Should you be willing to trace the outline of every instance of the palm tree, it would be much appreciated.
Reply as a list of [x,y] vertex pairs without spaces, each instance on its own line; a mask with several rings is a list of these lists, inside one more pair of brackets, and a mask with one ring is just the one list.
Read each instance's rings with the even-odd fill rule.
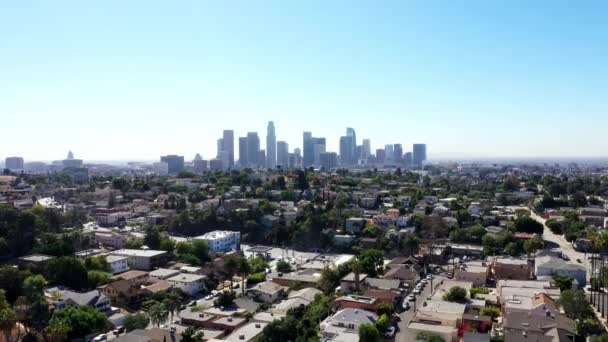
[[225,259],[224,268],[224,270],[230,282],[230,288],[232,291],[232,278],[239,268],[239,262],[236,257],[231,256]]
[[169,315],[169,312],[165,306],[161,303],[158,303],[152,306],[151,306],[148,313],[150,317],[150,319],[153,325],[160,326],[160,324],[166,321]]
[[239,266],[238,271],[239,275],[241,278],[241,287],[242,295],[246,294],[245,293],[245,277],[251,272],[249,263],[247,259],[243,257],[244,258],[240,258]]
[[180,303],[176,300],[172,298],[167,298],[162,301],[162,304],[170,314],[171,320],[172,322],[173,320],[174,314],[177,312],[180,306]]
[[363,270],[363,268],[361,262],[357,259],[356,259],[352,262],[351,267],[353,274],[354,272],[355,278],[355,284],[356,292],[359,292],[360,284],[360,275]]

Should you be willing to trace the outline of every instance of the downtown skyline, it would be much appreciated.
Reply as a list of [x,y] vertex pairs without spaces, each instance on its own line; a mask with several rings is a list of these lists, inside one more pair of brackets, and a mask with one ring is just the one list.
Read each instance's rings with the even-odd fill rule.
[[144,2],[84,4],[73,0],[60,3],[17,3],[0,10],[0,89],[0,111],[3,121],[0,137],[0,156],[24,155],[31,160],[55,160],[71,149],[90,160],[154,160],[158,155],[176,153],[190,157],[199,152],[206,158],[215,155],[217,140],[224,129],[232,129],[237,137],[250,131],[265,132],[268,120],[277,125],[277,141],[286,141],[292,149],[299,146],[303,130],[327,138],[327,150],[338,151],[343,127],[355,127],[360,137],[370,138],[374,149],[396,141],[406,146],[423,141],[433,147],[428,159],[567,157],[606,157],[608,142],[600,138],[608,125],[606,48],[605,2],[579,8],[542,1],[531,4],[468,2],[437,5],[388,1],[373,5],[349,2],[292,4],[277,2],[262,6],[241,1],[236,7],[210,3],[168,4]]

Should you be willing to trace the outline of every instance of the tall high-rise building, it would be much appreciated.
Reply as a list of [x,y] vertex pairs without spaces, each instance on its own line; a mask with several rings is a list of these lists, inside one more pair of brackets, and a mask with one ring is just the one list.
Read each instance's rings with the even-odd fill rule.
[[413,144],[413,159],[412,161],[415,166],[421,166],[427,158],[426,145],[427,144]]
[[346,136],[351,137],[352,139],[352,154],[354,154],[354,151],[357,145],[357,142],[355,130],[353,128],[347,127],[346,130]]
[[248,162],[249,166],[254,167],[258,167],[264,163],[264,159],[260,160],[259,158],[260,154],[260,142],[259,137],[257,132],[247,132],[247,152]]
[[384,149],[376,149],[376,162],[380,164],[386,163],[385,162],[386,158],[385,151]]
[[275,168],[277,161],[277,147],[275,129],[273,121],[269,121],[267,126],[266,147],[266,167],[271,168]]
[[308,167],[314,164],[314,143],[313,139],[312,134],[311,132],[304,132],[303,135],[303,167]]
[[340,137],[339,151],[340,153],[340,165],[349,165],[353,164],[353,159],[354,154],[353,143],[354,143],[353,136],[347,136],[349,135]]
[[406,152],[403,157],[403,161],[405,166],[410,167],[412,164],[412,152]]
[[229,154],[229,162],[228,167],[233,167],[235,158],[234,157],[234,131],[232,130],[224,130],[223,133],[223,150],[228,152]]
[[228,169],[229,167],[229,161],[230,155],[228,151],[226,150],[222,150],[220,154],[217,159],[218,159],[221,161],[223,170],[224,169]]
[[11,170],[23,170],[24,168],[24,159],[21,157],[9,157],[5,158],[5,168]]
[[393,163],[394,161],[394,154],[393,145],[389,144],[387,144],[384,149],[385,153],[385,162],[388,163]]
[[285,169],[289,167],[289,146],[287,142],[283,141],[278,141],[277,144],[277,165],[283,167],[281,168]]
[[403,162],[403,152],[402,145],[400,144],[394,144],[393,147],[393,156],[394,162],[398,164],[402,164]]
[[260,149],[258,155],[258,165],[259,167],[263,167],[265,165],[266,157],[266,152],[264,149]]
[[219,156],[223,153],[221,152],[225,150],[224,149],[223,138],[219,138],[217,141],[217,147],[216,158],[220,159],[219,158]]
[[320,167],[326,170],[330,170],[336,167],[337,165],[337,154],[334,152],[324,152],[320,154]]
[[320,154],[324,152],[326,152],[326,139],[324,138],[313,138],[313,154],[314,158],[313,159],[313,163],[316,167],[320,165]]
[[184,170],[184,158],[183,156],[173,155],[167,155],[165,156],[161,156],[160,161],[168,164],[168,173],[171,174],[176,174]]
[[242,168],[248,166],[249,160],[248,162],[247,151],[247,137],[239,137],[239,164],[240,164]]
[[78,168],[82,167],[83,163],[83,159],[75,159],[74,155],[72,151],[68,151],[67,158],[61,162],[64,167],[69,168]]
[[371,153],[371,144],[370,139],[363,139],[362,144],[362,153],[361,158],[366,159],[367,159],[370,157]]

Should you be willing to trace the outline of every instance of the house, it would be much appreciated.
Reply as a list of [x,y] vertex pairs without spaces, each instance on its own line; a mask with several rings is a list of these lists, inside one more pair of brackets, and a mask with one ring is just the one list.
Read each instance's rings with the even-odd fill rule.
[[136,270],[142,270],[146,271],[151,270],[162,265],[166,260],[167,256],[167,252],[159,250],[129,249],[122,249],[114,251],[110,254],[120,256],[125,256],[129,259],[127,261],[130,268]]
[[560,314],[534,314],[531,312],[509,312],[504,316],[502,326],[505,342],[518,342],[523,340],[530,341],[544,341],[567,342],[574,341],[576,333],[576,326],[574,321]]
[[115,280],[126,280],[130,285],[139,286],[144,284],[148,282],[148,272],[136,270],[132,270],[114,276],[110,279]]
[[231,334],[223,339],[223,341],[234,342],[244,342],[253,341],[263,330],[268,324],[263,322],[251,322],[241,327],[236,330]]
[[246,294],[250,297],[262,302],[267,303],[273,303],[279,300],[284,297],[288,287],[280,285],[274,282],[270,281],[266,281],[261,283],[256,284],[254,287],[247,289]]
[[384,279],[395,280],[399,280],[401,283],[406,284],[410,287],[413,288],[420,278],[419,273],[412,267],[407,265],[401,264],[391,264],[387,265],[388,269],[383,277]]
[[364,296],[368,297],[375,298],[378,303],[394,306],[398,298],[398,294],[394,291],[385,290],[377,289],[369,289],[364,292]]
[[55,287],[45,290],[45,295],[53,306],[57,308],[61,308],[69,306],[83,306],[88,305],[93,307],[100,312],[108,312],[111,308],[111,303],[110,299],[98,290],[94,290],[86,292],[76,292]]
[[306,307],[312,303],[317,295],[323,292],[314,288],[305,288],[300,290],[291,292],[288,296],[288,298],[275,306],[275,307],[271,309],[272,314],[277,314],[282,315],[286,314],[290,309],[295,308],[302,306]]
[[333,341],[359,341],[358,330],[362,324],[375,324],[379,317],[375,313],[365,310],[347,308],[338,311],[333,315],[327,317],[324,321],[320,323],[320,334],[322,340]]
[[357,277],[355,273],[351,272],[341,279],[340,283],[341,291],[347,294],[357,290],[357,288],[360,290],[368,288],[364,282],[367,277],[367,274],[359,274],[357,282]]
[[101,245],[119,249],[124,247],[127,243],[127,239],[126,235],[111,231],[105,232],[99,231],[94,233],[94,243],[97,245]]
[[148,273],[150,282],[156,282],[160,280],[165,280],[180,274],[181,272],[178,270],[162,268],[159,268],[155,270]]
[[107,263],[111,270],[112,274],[117,274],[125,272],[129,270],[128,261],[128,257],[124,256],[111,255],[107,255],[105,258]]
[[587,277],[587,272],[584,266],[564,261],[563,259],[551,256],[536,257],[535,264],[535,274],[537,277],[558,275],[569,276],[573,278],[578,282],[579,286],[583,287],[586,285]]
[[454,342],[458,341],[458,329],[454,327],[450,326],[446,326],[434,324],[429,324],[421,322],[417,322],[411,321],[407,328],[407,332],[411,341],[415,341],[418,334],[423,333],[433,335],[438,335],[443,341],[450,342]]
[[498,280],[502,279],[525,280],[531,279],[532,269],[527,259],[523,258],[505,257],[498,256],[491,258],[490,265],[491,275]]
[[368,288],[374,289],[389,290],[399,292],[401,285],[401,281],[398,279],[371,278],[369,278],[368,276],[364,281]]
[[462,322],[463,316],[465,312],[466,306],[465,304],[456,303],[433,299],[431,300],[426,300],[426,305],[419,308],[413,320],[417,322],[421,322],[453,327],[458,328]]
[[486,284],[489,276],[490,269],[485,261],[470,261],[472,262],[461,263],[456,269],[455,275],[455,279],[459,281],[464,281],[473,283],[473,285],[479,287]]
[[371,312],[375,312],[378,302],[376,298],[367,296],[351,295],[346,295],[335,299],[335,304],[336,310],[340,310],[349,308],[354,309],[366,310]]
[[205,276],[194,274],[183,273],[167,278],[168,282],[173,285],[174,288],[178,288],[188,295],[193,296],[197,294],[202,291],[205,287],[204,282]]
[[19,257],[18,262],[19,266],[23,268],[27,268],[32,267],[39,268],[43,267],[51,260],[56,258],[53,256],[42,254],[33,254],[30,255]]
[[100,291],[111,300],[112,303],[118,306],[123,306],[131,303],[137,299],[139,295],[139,287],[130,283],[126,280],[118,280],[109,284],[98,287],[99,292]]
[[364,218],[351,217],[346,219],[346,223],[345,230],[351,234],[357,234],[361,232],[364,228],[366,224],[367,220]]
[[207,242],[209,246],[209,250],[216,253],[219,252],[227,252],[233,250],[240,251],[240,245],[241,237],[240,232],[236,231],[213,231],[192,239],[197,240],[203,240]]

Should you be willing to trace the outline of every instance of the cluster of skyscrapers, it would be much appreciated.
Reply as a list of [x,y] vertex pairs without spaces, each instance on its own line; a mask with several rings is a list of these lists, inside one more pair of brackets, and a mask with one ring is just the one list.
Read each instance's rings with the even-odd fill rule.
[[[224,130],[222,138],[218,139],[216,158],[206,161],[198,153],[192,163],[192,167],[195,172],[202,172],[208,170],[219,170],[237,168],[274,168],[314,167],[323,168],[327,170],[338,167],[361,167],[372,166],[421,167],[427,158],[425,144],[414,144],[411,152],[404,152],[401,144],[388,144],[372,153],[370,139],[364,139],[358,144],[355,129],[348,127],[344,136],[340,137],[339,144],[339,153],[326,151],[326,137],[314,137],[311,132],[303,132],[302,150],[295,147],[291,153],[288,143],[284,141],[277,141],[274,122],[270,121],[267,127],[265,150],[261,145],[260,138],[257,132],[249,132],[244,136],[238,138],[238,160],[235,159],[235,139],[233,130]],[[184,160],[182,156],[171,155],[161,157],[161,162],[166,163],[168,174],[177,173],[184,169]]]

